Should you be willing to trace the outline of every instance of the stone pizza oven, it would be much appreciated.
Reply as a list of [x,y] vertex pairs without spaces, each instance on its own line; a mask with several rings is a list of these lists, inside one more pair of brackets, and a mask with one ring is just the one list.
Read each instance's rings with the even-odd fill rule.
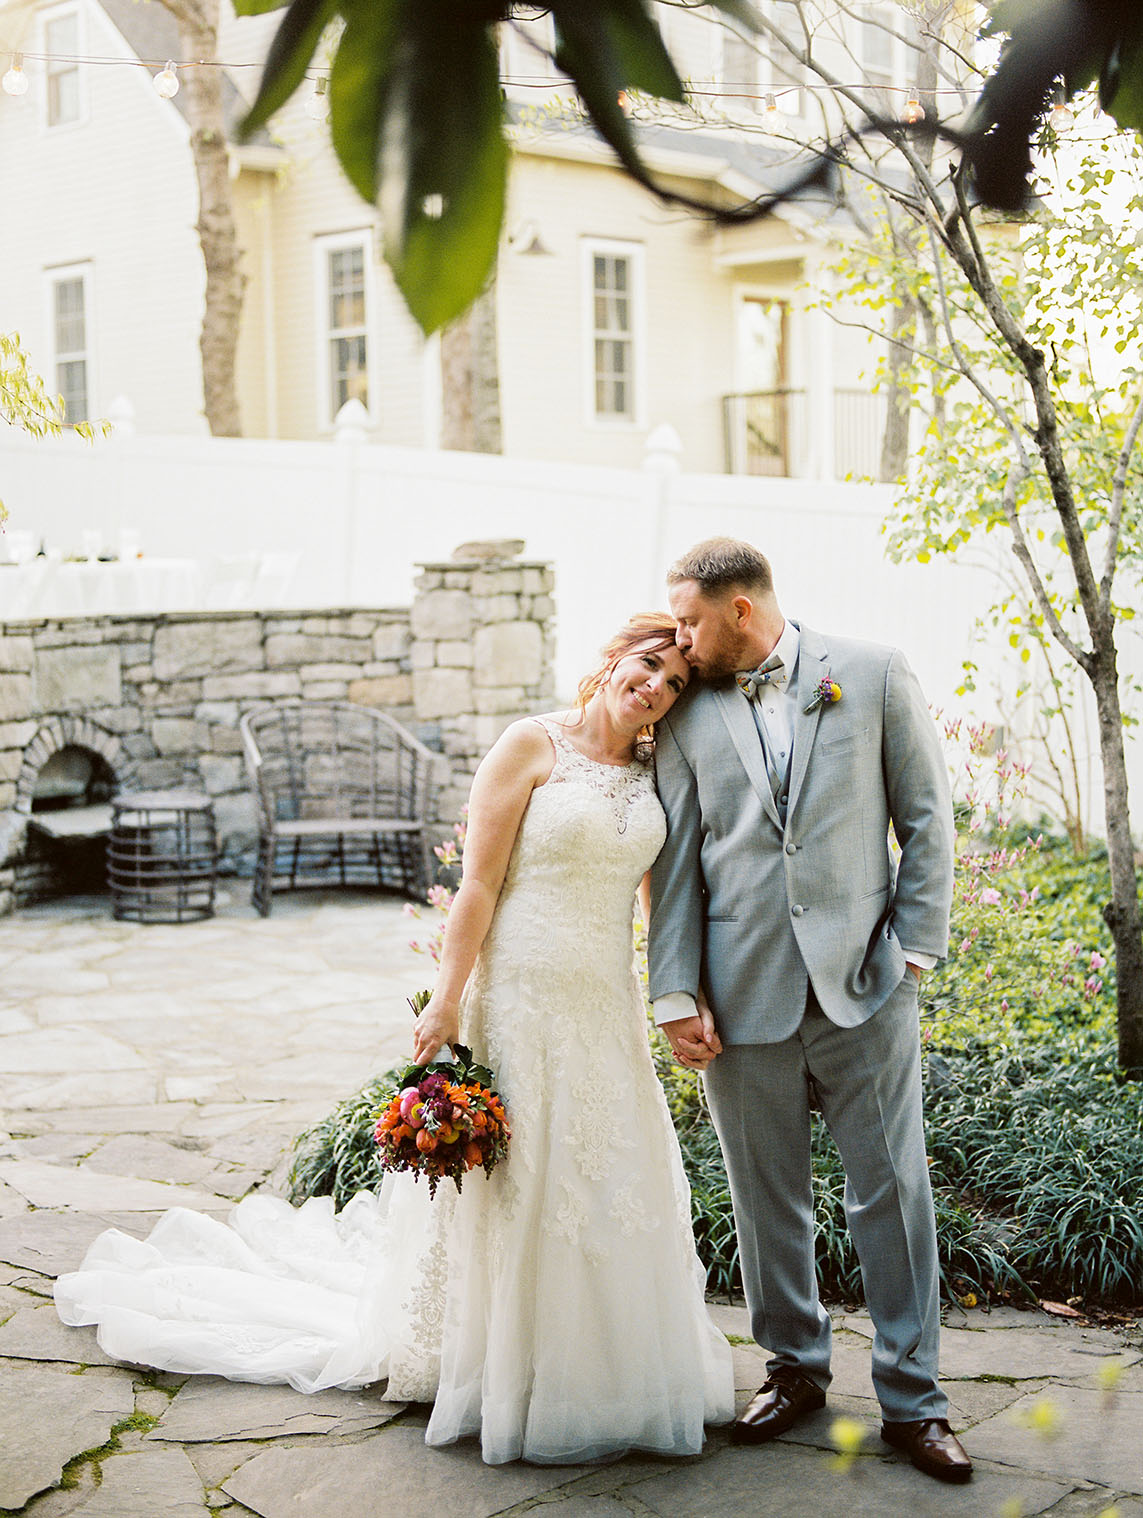
[[348,701],[384,709],[449,759],[450,779],[437,798],[443,838],[455,820],[477,761],[509,722],[550,702],[552,691],[552,572],[547,565],[514,559],[520,544],[465,544],[465,557],[422,565],[412,608],[239,611],[49,619],[0,624],[0,913],[54,894],[102,889],[111,797],[120,790],[191,785],[212,797],[225,873],[249,873],[257,830],[253,797],[247,782],[238,725],[241,714],[257,704],[294,699]]

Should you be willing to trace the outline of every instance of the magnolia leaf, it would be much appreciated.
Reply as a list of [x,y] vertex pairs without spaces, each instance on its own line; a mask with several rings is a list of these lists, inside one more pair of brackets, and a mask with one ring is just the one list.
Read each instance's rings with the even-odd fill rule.
[[407,64],[407,47],[403,42],[408,10],[406,0],[362,0],[345,9],[345,24],[331,68],[329,88],[331,138],[338,158],[348,178],[365,201],[376,202],[379,192],[379,150],[383,119],[388,106],[394,76]]
[[746,0],[708,0],[712,8],[722,12],[752,31],[759,31],[757,8]]
[[585,14],[573,0],[555,0],[552,7],[557,39],[555,55],[558,66],[573,80],[595,126],[630,172],[638,178],[645,179],[646,174],[638,155],[630,125],[619,103],[619,97],[629,81],[624,77],[611,28],[600,24],[602,18],[594,14]]
[[682,102],[685,92],[680,78],[663,42],[659,27],[648,11],[643,0],[602,0],[594,25],[607,37],[614,49],[623,87],[643,90],[656,96]]
[[408,12],[381,119],[380,194],[385,255],[411,314],[427,335],[459,316],[483,290],[496,261],[504,206],[508,161],[496,49],[488,27],[451,25],[432,25],[442,18],[425,13],[422,0],[413,23]]
[[1112,47],[1100,75],[1099,90],[1101,105],[1121,126],[1143,131],[1143,15],[1137,11],[1130,19],[1124,19],[1120,36]]
[[245,141],[285,103],[302,81],[323,32],[338,10],[336,0],[290,0],[289,7],[273,39],[263,71],[258,94],[239,131],[240,138]]

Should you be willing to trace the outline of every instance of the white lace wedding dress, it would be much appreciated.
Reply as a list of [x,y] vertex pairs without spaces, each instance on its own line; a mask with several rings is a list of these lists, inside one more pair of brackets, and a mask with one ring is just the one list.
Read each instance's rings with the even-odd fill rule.
[[227,1225],[181,1208],[164,1215],[145,1242],[111,1230],[94,1243],[78,1272],[59,1279],[55,1301],[66,1324],[98,1323],[101,1346],[116,1358],[184,1372],[211,1372],[239,1380],[289,1383],[303,1391],[388,1380],[389,1397],[435,1403],[425,1438],[434,1446],[479,1433],[485,1461],[581,1462],[633,1449],[685,1456],[702,1449],[704,1423],[728,1422],[734,1414],[730,1348],[707,1316],[678,1144],[652,1063],[632,961],[631,916],[635,886],[661,846],[665,825],[648,765],[606,766],[581,756],[556,725],[541,718],[557,753],[550,780],[532,793],[488,936],[464,997],[461,1036],[498,1076],[514,1132],[508,1157],[489,1177],[473,1172],[460,1195],[445,1181],[431,1203],[425,1182],[389,1177],[379,1198],[362,1192],[337,1216],[325,1197],[296,1208],[259,1194],[240,1202]]

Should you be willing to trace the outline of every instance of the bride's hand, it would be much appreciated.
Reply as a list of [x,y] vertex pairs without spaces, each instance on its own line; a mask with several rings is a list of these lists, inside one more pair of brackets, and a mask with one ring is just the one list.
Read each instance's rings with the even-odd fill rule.
[[459,1008],[455,1005],[439,1004],[434,994],[416,1021],[414,1031],[414,1062],[422,1065],[430,1062],[443,1045],[453,1045],[459,1037]]

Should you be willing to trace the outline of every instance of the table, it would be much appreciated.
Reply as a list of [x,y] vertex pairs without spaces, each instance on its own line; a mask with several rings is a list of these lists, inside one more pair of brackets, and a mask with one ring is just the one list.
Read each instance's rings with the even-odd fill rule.
[[92,561],[64,562],[44,557],[19,565],[0,565],[0,621],[34,620],[48,617],[93,616],[198,609],[203,595],[203,567],[194,559],[152,558],[107,562]]
[[113,915],[116,919],[155,923],[183,923],[213,916],[217,850],[213,809],[208,795],[185,789],[118,794],[112,801],[112,826],[107,848],[108,879],[113,899]]

